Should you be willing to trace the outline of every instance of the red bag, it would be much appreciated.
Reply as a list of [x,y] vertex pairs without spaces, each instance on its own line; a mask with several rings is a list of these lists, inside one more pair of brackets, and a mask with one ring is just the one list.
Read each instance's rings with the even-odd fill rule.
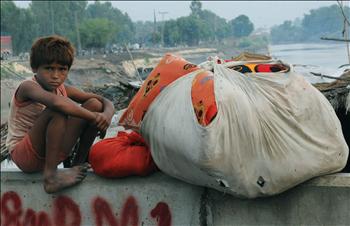
[[125,132],[119,132],[117,136],[112,138],[108,138],[100,141],[93,145],[89,154],[89,161],[95,173],[98,175],[106,177],[122,177],[134,175],[145,176],[157,170],[157,167],[153,160],[149,149],[143,138],[138,133],[134,132],[129,133]]

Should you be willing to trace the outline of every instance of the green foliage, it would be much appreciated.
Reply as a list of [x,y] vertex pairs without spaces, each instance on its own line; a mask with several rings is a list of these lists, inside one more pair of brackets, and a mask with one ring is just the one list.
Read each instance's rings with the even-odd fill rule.
[[[303,32],[303,36],[308,40],[316,40],[323,36],[331,36],[340,37],[343,35],[341,34],[343,27],[343,18],[339,8],[337,5],[333,5],[329,7],[322,7],[316,10],[311,10],[310,13],[305,15],[302,21]],[[350,8],[345,6],[345,11],[348,19],[350,16]]]
[[256,36],[254,37],[244,37],[240,39],[239,40],[237,46],[237,47],[241,49],[254,50],[260,49],[266,47],[268,44],[268,38],[265,36]]
[[94,19],[87,19],[83,21],[79,28],[80,29],[82,45],[88,48],[92,48],[94,47],[98,48],[102,48],[106,46],[107,43],[111,41],[112,37],[112,36],[115,32],[113,25],[108,19],[104,18],[98,18]]
[[76,26],[75,21],[75,14],[77,14],[77,19],[78,21],[82,20],[84,10],[87,4],[87,1],[81,1],[77,2],[73,1],[32,1],[29,10],[32,11],[34,18],[34,23],[37,27],[37,36],[41,36],[45,35],[56,34],[67,36],[70,32],[75,30]]
[[191,14],[190,16],[184,17],[180,17],[177,21],[179,32],[181,34],[180,41],[182,43],[184,43],[191,46],[196,45],[198,45],[202,35],[205,36],[204,21],[203,21],[199,18],[196,16]]
[[32,1],[27,9],[17,8],[12,1],[1,1],[1,30],[12,36],[13,44],[13,49],[15,53],[25,52],[29,50],[34,39],[39,38],[37,37],[53,34],[57,34],[65,36],[75,41],[75,14],[77,15],[77,19],[81,20],[87,1]]
[[146,21],[147,22],[137,21],[134,25],[135,29],[134,38],[137,43],[142,43],[146,45],[152,45],[160,42],[161,40],[160,29],[158,28],[154,22]]
[[201,10],[202,6],[202,3],[198,0],[193,0],[190,5],[191,13],[194,15],[199,16],[200,13],[202,9]]
[[[190,4],[191,13],[187,16],[172,20],[157,22],[137,22],[133,23],[128,15],[113,7],[111,2],[99,1],[95,1],[90,4],[85,0],[81,1],[32,1],[26,9],[19,8],[11,1],[1,1],[1,29],[2,33],[12,36],[14,53],[29,52],[33,40],[39,37],[55,34],[61,35],[66,37],[73,42],[76,47],[79,47],[79,36],[82,49],[107,47],[113,44],[117,44],[121,45],[129,43],[137,42],[143,45],[155,45],[160,44],[163,34],[165,46],[171,46],[184,45],[195,46],[201,43],[218,42],[230,37],[234,34],[238,37],[249,35],[254,28],[247,16],[242,15],[234,19],[228,24],[225,19],[208,10],[203,10],[201,1],[193,0]],[[237,30],[233,33],[231,32],[233,28]]]
[[135,35],[134,37],[136,42],[141,43],[148,43],[152,42],[152,38],[151,36],[152,32],[154,29],[154,23],[149,21],[144,22],[142,21],[138,21],[134,24],[135,30]]
[[[224,43],[224,40],[232,39],[240,48],[249,48],[263,45],[265,41],[250,36],[254,29],[254,25],[246,15],[240,15],[227,22],[227,21],[209,10],[203,10],[201,1],[195,0],[191,1],[190,5],[191,13],[187,16],[181,17],[175,20],[162,21],[157,23],[148,21],[144,22],[132,22],[128,15],[113,7],[111,2],[95,1],[88,5],[86,0],[80,1],[31,1],[28,8],[19,8],[11,1],[1,1],[1,34],[12,35],[13,53],[28,52],[34,39],[51,34],[58,34],[68,37],[77,47],[79,32],[82,48],[99,48],[117,44],[122,45],[128,43],[138,42],[142,45],[155,45],[160,44],[162,35],[164,35],[164,45],[169,46],[185,45],[194,46],[203,43]],[[334,5],[313,10],[303,16],[303,18],[292,21],[286,21],[272,28],[270,34],[270,39],[273,43],[308,42],[320,41],[321,36],[342,38],[344,20],[338,6]],[[350,19],[350,7],[344,7],[345,14]]]
[[33,26],[33,16],[30,11],[23,9],[17,8],[12,1],[1,1],[1,34],[12,35],[12,44],[14,53],[17,54],[22,51],[27,50],[28,46],[30,46],[34,37],[35,37],[34,32],[35,26]]
[[131,20],[127,14],[123,14],[119,9],[113,8],[111,3],[109,2],[102,3],[96,0],[94,3],[89,5],[86,10],[86,17],[90,19],[101,18],[105,18],[109,20],[115,28],[115,33],[112,38],[113,41],[119,43],[125,43],[132,42],[134,37],[133,35],[135,31],[134,25]]
[[250,35],[254,29],[254,25],[246,15],[240,15],[229,22],[230,25],[232,30],[232,36],[235,37],[245,37]]
[[152,33],[152,36],[153,44],[160,43],[161,41],[161,35],[160,31],[156,31],[155,33]]
[[13,26],[11,25],[13,21],[15,21],[17,16],[19,12],[19,10],[12,1],[1,1],[1,32],[7,33],[11,33],[12,29]]
[[178,43],[181,37],[180,32],[180,30],[176,21],[174,20],[169,20],[165,22],[164,29],[164,42],[166,46],[176,46]]
[[212,12],[208,10],[201,10],[201,5],[198,5],[197,1],[192,1],[190,5],[192,12],[189,16],[181,17],[176,20],[170,20],[165,23],[164,34],[164,41],[167,46],[175,46],[178,44],[183,44],[191,46],[197,45],[201,42],[207,42],[220,41],[225,38],[229,36],[229,28],[226,22],[226,20],[218,16]]
[[214,41],[221,40],[226,37],[229,36],[229,28],[227,24],[225,19],[218,16],[214,13],[208,10],[202,10],[199,15],[201,19],[204,23],[203,24],[205,32],[204,39],[210,41]]
[[274,43],[279,43],[281,39],[282,41],[283,39],[283,43],[287,43],[298,42],[303,40],[302,33],[302,28],[294,25],[292,22],[293,21],[284,21],[284,23],[280,25],[276,26],[273,27],[270,32],[271,36],[271,41]]
[[[321,41],[320,38],[324,36],[329,37],[342,37],[343,23],[343,18],[339,8],[336,4],[328,7],[322,7],[318,9],[311,10],[309,14],[305,14],[301,21],[297,20],[293,21],[284,21],[283,24],[274,26],[271,30],[270,34],[272,43],[279,43],[302,42],[314,42]],[[344,11],[347,17],[350,18],[350,7],[344,7]]]

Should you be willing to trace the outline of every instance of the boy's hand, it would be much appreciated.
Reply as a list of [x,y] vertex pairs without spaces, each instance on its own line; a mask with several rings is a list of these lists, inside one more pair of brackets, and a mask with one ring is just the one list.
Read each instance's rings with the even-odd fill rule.
[[107,118],[105,114],[98,112],[94,112],[95,116],[95,118],[92,124],[95,125],[100,132],[100,137],[105,135],[106,133],[107,128],[108,128],[111,122],[111,119]]

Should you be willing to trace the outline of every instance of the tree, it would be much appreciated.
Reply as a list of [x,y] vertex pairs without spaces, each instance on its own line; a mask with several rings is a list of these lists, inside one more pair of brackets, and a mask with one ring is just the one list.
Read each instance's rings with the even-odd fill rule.
[[74,30],[70,32],[70,36],[72,37],[72,40],[75,40],[76,45],[78,48],[78,55],[80,50],[81,52],[81,40],[80,36],[79,25],[84,16],[86,5],[87,7],[87,2],[85,1],[70,1],[69,4],[69,9],[73,16],[74,26]]
[[203,21],[200,20],[200,18],[192,14],[190,16],[184,17],[180,17],[177,21],[178,26],[180,35],[180,42],[191,46],[196,45],[198,45],[201,38],[201,36],[204,32],[203,31]]
[[199,15],[201,11],[202,3],[198,0],[195,0],[191,1],[190,7],[191,11],[192,14],[197,16]]
[[161,32],[159,32],[160,28],[159,30],[158,28],[156,32],[151,34],[152,40],[153,45],[154,45],[161,42]]
[[221,40],[229,35],[229,28],[225,19],[218,16],[214,13],[208,10],[202,10],[199,15],[201,20],[202,20],[204,25],[203,29],[204,33],[203,35],[204,40],[216,41],[220,41]]
[[[341,33],[343,28],[343,18],[337,5],[333,5],[331,6],[318,8],[320,9],[311,10],[309,14],[304,15],[302,22],[303,31],[303,35],[305,39],[310,41],[315,40],[320,40],[320,36],[325,36],[342,37]],[[344,11],[349,19],[350,16],[350,8],[345,6]]]
[[113,25],[108,19],[104,18],[97,18],[95,19],[88,19],[84,20],[79,29],[80,29],[82,45],[88,48],[103,48],[111,41],[112,37],[112,36],[115,32],[115,27],[113,27]]
[[244,15],[240,15],[229,22],[230,25],[232,29],[232,34],[233,36],[238,38],[248,36],[251,34],[254,29],[254,25],[253,24],[250,20],[248,16]]
[[17,17],[19,10],[16,6],[12,1],[1,1],[1,32],[6,33],[11,33],[12,24],[17,21]]
[[166,46],[176,46],[180,41],[180,30],[176,21],[174,20],[168,20],[170,21],[166,21],[164,27],[164,42]]
[[295,42],[302,41],[302,31],[301,27],[298,27],[293,24],[292,21],[284,21],[284,23],[283,24],[272,27],[271,32],[270,30],[271,41],[274,43],[290,43]]
[[19,9],[18,20],[18,22],[17,26],[13,26],[16,28],[16,32],[14,33],[13,42],[14,51],[17,55],[21,52],[29,52],[32,44],[34,40],[36,37],[34,32],[36,28],[34,22],[34,18],[30,10],[24,9]]
[[[343,18],[340,10],[337,5],[333,5],[328,7],[323,7],[316,9],[312,10],[302,18],[301,23],[299,19],[293,21],[284,21],[282,25],[275,26],[271,29],[270,38],[273,43],[280,43],[303,42],[314,42],[316,41],[321,42],[320,37],[324,36],[333,37],[342,37],[343,22]],[[350,16],[350,8],[345,6],[344,11],[348,19]]]
[[75,14],[77,14],[77,20],[80,21],[83,19],[83,15],[85,8],[87,4],[87,1],[80,1],[76,2],[66,1],[32,1],[30,5],[30,9],[34,16],[34,22],[37,26],[37,36],[41,36],[53,34],[56,34],[68,37],[70,39],[74,42],[75,40],[75,32],[76,27],[75,20]]
[[208,10],[202,10],[200,1],[192,1],[190,6],[192,13],[188,16],[179,18],[175,21],[167,21],[165,24],[165,32],[164,37],[166,45],[173,46],[180,43],[190,45],[197,45],[201,42],[214,41],[219,41],[228,36],[228,27],[225,19],[218,16],[214,13]]
[[86,13],[87,18],[93,19],[98,18],[105,18],[112,22],[116,32],[113,36],[112,41],[121,43],[125,43],[133,41],[135,29],[133,24],[127,13],[122,13],[118,8],[113,8],[110,2],[101,3],[97,0],[94,4],[90,4],[87,8]]
[[17,8],[12,1],[1,1],[1,33],[6,35],[10,35],[12,38],[12,45],[14,54],[17,54],[21,52],[29,51],[30,47],[35,36],[35,26],[33,22],[33,16],[31,12],[27,9]]
[[145,22],[141,21],[136,21],[138,22],[134,23],[135,32],[134,34],[134,38],[136,42],[145,45],[149,45],[153,44],[152,36],[154,29],[154,22],[146,21]]

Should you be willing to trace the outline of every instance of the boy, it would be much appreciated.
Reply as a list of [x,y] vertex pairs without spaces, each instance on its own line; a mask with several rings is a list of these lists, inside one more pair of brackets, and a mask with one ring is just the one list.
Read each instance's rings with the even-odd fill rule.
[[[30,63],[32,70],[35,74],[33,78],[23,81],[18,87],[11,101],[11,108],[8,123],[8,135],[6,143],[9,149],[11,158],[23,172],[29,173],[43,170],[44,188],[47,193],[53,193],[81,182],[85,177],[90,166],[86,161],[89,149],[98,133],[103,138],[114,114],[113,104],[108,100],[98,95],[81,91],[76,88],[64,84],[74,59],[74,48],[68,40],[59,36],[50,36],[37,39],[31,48]],[[57,165],[69,156],[72,149],[79,138],[80,143],[72,168],[57,170]]]

